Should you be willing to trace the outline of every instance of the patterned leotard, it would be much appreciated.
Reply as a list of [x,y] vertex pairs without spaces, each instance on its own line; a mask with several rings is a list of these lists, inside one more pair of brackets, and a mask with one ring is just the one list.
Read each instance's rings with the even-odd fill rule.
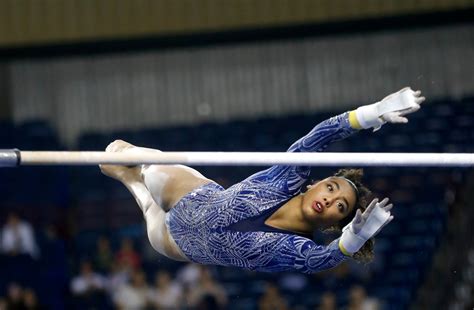
[[[171,234],[178,246],[189,259],[195,263],[238,267],[265,272],[274,272],[293,270],[305,273],[310,273],[332,268],[347,258],[338,248],[338,238],[327,246],[319,245],[310,239],[284,230],[265,228],[258,225],[253,229],[241,225],[279,208],[284,203],[299,193],[310,174],[310,167],[277,165],[257,173],[227,189],[215,183],[205,185],[184,196],[167,214],[166,223]],[[320,123],[308,134],[296,142],[289,148],[288,152],[318,152],[324,150],[329,143],[345,138],[357,131],[350,126],[348,113],[343,113]]]

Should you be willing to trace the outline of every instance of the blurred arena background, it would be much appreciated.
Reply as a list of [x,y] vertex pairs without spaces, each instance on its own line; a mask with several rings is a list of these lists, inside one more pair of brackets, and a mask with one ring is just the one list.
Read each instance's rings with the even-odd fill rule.
[[[194,151],[283,151],[320,121],[341,112],[376,101],[407,85],[423,91],[428,102],[405,126],[387,126],[375,133],[364,132],[329,147],[332,152],[474,152],[474,1],[470,0],[224,0],[0,0],[0,148],[19,148],[23,150],[102,150],[116,138],[161,150]],[[474,258],[473,225],[474,174],[472,169],[365,168],[365,182],[379,196],[390,196],[395,205],[395,221],[376,239],[376,262],[367,266],[348,262],[331,271],[310,276],[298,274],[265,274],[220,267],[200,267],[170,261],[153,251],[149,246],[140,212],[131,195],[121,185],[100,174],[99,169],[91,167],[24,167],[0,170],[0,238],[0,309],[445,309],[474,309]],[[202,167],[203,174],[227,186],[246,177],[260,168]],[[335,170],[313,168],[315,180]],[[314,238],[325,243],[335,236],[319,234]]]

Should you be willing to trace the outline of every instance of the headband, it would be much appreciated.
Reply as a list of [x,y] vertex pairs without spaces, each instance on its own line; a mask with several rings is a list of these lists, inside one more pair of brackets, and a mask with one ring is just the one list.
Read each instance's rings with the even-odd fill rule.
[[357,187],[354,182],[353,182],[347,178],[339,176],[336,177],[339,178],[346,180],[351,186],[352,186],[356,193],[356,202],[358,201],[359,195],[359,191]]

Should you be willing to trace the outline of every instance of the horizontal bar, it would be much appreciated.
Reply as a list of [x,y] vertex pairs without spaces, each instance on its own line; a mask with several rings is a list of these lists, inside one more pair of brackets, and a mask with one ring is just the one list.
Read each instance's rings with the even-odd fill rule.
[[[474,153],[468,153],[331,153],[301,153],[269,152],[159,152],[153,153],[123,152],[125,153],[78,151],[73,152],[27,151],[20,151],[18,155],[18,165],[88,165],[109,164],[128,165],[151,164],[181,164],[193,166],[266,166],[275,165],[314,166],[358,166],[419,167],[474,167]],[[0,155],[0,166],[16,166],[16,161],[11,158],[13,150],[0,151],[6,153],[5,157]]]

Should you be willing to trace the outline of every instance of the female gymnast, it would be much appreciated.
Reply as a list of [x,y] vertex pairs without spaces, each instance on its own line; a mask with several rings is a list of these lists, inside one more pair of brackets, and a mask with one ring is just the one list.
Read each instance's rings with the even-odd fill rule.
[[[331,268],[350,257],[362,261],[369,261],[373,255],[372,238],[393,219],[388,198],[382,200],[374,199],[367,205],[368,191],[360,182],[361,170],[341,170],[334,175],[309,186],[303,191],[304,184],[308,179],[311,167],[277,165],[257,173],[226,189],[193,169],[180,165],[144,165],[133,167],[110,165],[100,165],[103,173],[123,183],[133,195],[144,214],[149,241],[155,250],[172,259],[199,263],[241,267],[247,269],[268,272],[291,270],[307,273],[312,273]],[[291,146],[287,152],[321,152],[330,143],[347,137],[361,129],[378,129],[385,123],[408,123],[405,115],[417,111],[425,98],[420,96],[421,92],[406,87],[380,101],[334,117],[322,122]],[[310,239],[315,229],[342,229],[342,235],[328,245],[319,245]],[[137,147],[117,139],[106,148],[106,152],[161,152],[156,150]]]

